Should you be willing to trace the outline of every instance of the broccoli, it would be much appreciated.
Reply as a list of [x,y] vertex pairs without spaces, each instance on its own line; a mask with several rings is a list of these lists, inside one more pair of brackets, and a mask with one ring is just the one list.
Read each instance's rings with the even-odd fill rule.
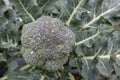
[[21,39],[22,45],[22,53],[23,57],[28,64],[35,66],[39,66],[45,69],[50,71],[53,70],[57,70],[67,62],[69,53],[70,53],[75,42],[75,34],[68,28],[58,19],[56,18],[52,18],[48,16],[42,16],[35,21],[24,25],[22,31]]

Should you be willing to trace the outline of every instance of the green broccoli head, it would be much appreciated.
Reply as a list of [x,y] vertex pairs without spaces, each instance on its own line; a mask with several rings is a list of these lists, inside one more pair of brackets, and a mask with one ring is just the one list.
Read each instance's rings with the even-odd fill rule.
[[24,25],[22,31],[21,41],[22,43],[22,50],[23,56],[26,62],[30,64],[31,65],[38,65],[45,68],[45,69],[50,70],[56,70],[60,68],[65,62],[66,64],[67,58],[72,49],[72,47],[75,42],[75,34],[68,28],[58,19],[56,18],[52,18],[48,16],[42,16],[35,21]]

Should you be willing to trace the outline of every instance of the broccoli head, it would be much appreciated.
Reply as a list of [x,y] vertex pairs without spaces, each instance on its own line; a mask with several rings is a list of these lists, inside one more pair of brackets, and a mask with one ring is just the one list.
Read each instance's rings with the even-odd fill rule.
[[69,53],[71,52],[73,44],[75,43],[75,34],[68,28],[58,19],[56,18],[52,18],[48,16],[42,16],[35,21],[24,25],[22,31],[21,41],[22,43],[22,54],[26,62],[31,65],[35,65],[43,67],[44,69],[51,70],[56,70],[60,68],[67,61]]

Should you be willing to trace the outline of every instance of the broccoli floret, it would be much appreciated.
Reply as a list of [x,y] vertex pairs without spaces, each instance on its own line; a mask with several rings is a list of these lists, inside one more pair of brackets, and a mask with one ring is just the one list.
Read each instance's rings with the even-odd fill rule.
[[52,70],[58,70],[62,65],[63,67],[63,63],[64,65],[68,59],[68,57],[63,57],[63,59],[54,60],[46,61],[45,65],[42,67],[45,69],[54,71]]
[[28,48],[23,49],[22,47],[22,51],[23,55],[22,53],[23,57],[27,63],[33,66],[39,66],[43,65],[44,62],[39,59],[39,54],[35,53],[32,49],[26,49]]
[[72,47],[75,42],[75,34],[68,28],[58,19],[56,18],[52,18],[48,16],[42,16],[35,21],[24,25],[22,31],[21,41],[22,43],[22,50],[23,56],[26,62],[31,65],[41,65],[39,66],[43,67],[48,70],[56,70],[60,68],[64,63],[66,63],[68,56],[72,49]]

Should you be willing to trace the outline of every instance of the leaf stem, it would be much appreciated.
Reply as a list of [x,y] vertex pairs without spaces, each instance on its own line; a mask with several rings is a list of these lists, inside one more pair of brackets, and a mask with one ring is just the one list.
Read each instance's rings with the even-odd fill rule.
[[37,1],[38,0],[33,0],[34,4],[37,6],[38,6]]
[[75,43],[75,46],[77,46],[85,42],[98,36],[100,33],[98,30],[97,33],[94,35],[81,41]]
[[78,4],[74,9],[72,13],[68,19],[66,23],[67,26],[70,26],[70,23],[72,19],[77,11],[83,0],[80,0]]
[[[31,65],[26,65],[19,69],[20,71],[24,71],[24,70],[29,68],[30,66]],[[8,80],[8,75],[5,76],[1,78],[0,79],[1,80]]]
[[7,80],[8,76],[3,76],[5,77],[0,78],[0,80]]
[[[109,59],[111,55],[107,54],[109,55],[103,55],[97,56],[101,59]],[[85,56],[87,57],[84,57],[81,59],[92,60],[96,57],[92,56]],[[116,58],[120,58],[120,54],[116,54]],[[120,53],[120,50],[118,50],[118,51],[113,54],[117,53]]]
[[83,29],[89,28],[91,24],[92,24],[98,20],[101,19],[99,18],[109,13],[119,6],[120,6],[120,4],[118,4],[118,5],[110,9],[109,9],[106,11],[102,13],[98,16],[94,18],[89,22],[83,26]]
[[42,75],[40,79],[38,80],[44,80],[45,79],[45,75]]
[[43,9],[49,2],[49,0],[44,4],[44,5],[39,8]]
[[24,71],[24,70],[29,68],[30,66],[31,65],[26,65],[19,69],[20,71]]
[[31,14],[30,14],[22,3],[21,0],[18,0],[18,1],[22,7],[23,9],[33,22],[34,20],[35,22],[35,20]]

